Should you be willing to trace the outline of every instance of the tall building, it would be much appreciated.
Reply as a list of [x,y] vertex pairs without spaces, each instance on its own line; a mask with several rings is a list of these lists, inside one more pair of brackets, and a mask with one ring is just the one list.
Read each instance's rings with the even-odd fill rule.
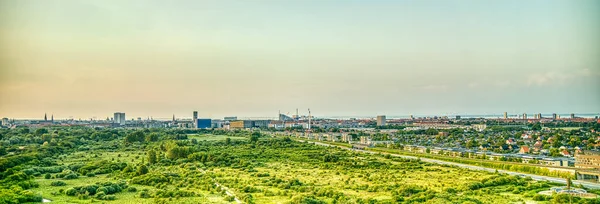
[[47,114],[45,113],[44,117],[44,121],[47,121]]
[[193,127],[197,127],[198,113],[198,111],[193,111],[193,121],[192,119],[193,123]]
[[504,119],[508,119],[508,117],[507,112],[504,112],[503,117]]
[[574,119],[575,118],[575,114],[573,113],[570,114],[571,119]]
[[542,114],[540,113],[537,114],[538,119],[542,119]]
[[462,118],[460,117],[462,116],[458,115],[454,117],[457,119],[455,120],[460,120]]
[[523,113],[522,117],[525,121],[527,118],[527,114],[525,113]]
[[386,116],[384,115],[380,115],[378,116],[377,117],[377,126],[385,126],[386,124]]
[[52,113],[51,118],[51,122],[54,122],[54,118]]
[[118,112],[114,113],[114,123],[117,124],[121,125],[125,125],[126,120],[125,115],[126,114],[121,112]]
[[9,124],[9,119],[7,118],[2,118],[2,124],[0,125],[5,126],[7,127]]
[[554,120],[558,119],[558,116],[555,112],[554,114],[553,112],[552,117]]

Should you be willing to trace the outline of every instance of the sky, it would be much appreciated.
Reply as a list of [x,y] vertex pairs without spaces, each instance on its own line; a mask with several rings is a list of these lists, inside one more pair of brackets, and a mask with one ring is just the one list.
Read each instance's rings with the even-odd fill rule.
[[17,118],[42,118],[45,112],[58,118],[106,118],[117,112],[125,112],[127,117],[190,118],[193,110],[199,111],[200,117],[213,118],[228,116],[251,117],[276,117],[278,112],[294,113],[297,107],[303,115],[310,108],[314,116],[433,115],[527,113],[600,113],[600,1],[529,0],[491,0],[487,1],[455,0],[394,1],[314,0],[180,1],[126,0],[0,0],[0,117]]

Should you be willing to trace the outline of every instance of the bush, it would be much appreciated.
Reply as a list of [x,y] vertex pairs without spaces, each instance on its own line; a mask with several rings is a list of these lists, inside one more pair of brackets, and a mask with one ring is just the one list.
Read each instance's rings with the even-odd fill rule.
[[74,189],[74,188],[70,188],[66,190],[65,193],[67,196],[74,196],[78,193],[77,190]]
[[62,178],[69,180],[73,179],[77,179],[78,177],[79,176],[75,173],[71,173],[66,175]]
[[147,192],[149,191],[142,191],[140,192],[139,192],[138,196],[141,198],[149,198],[151,197],[149,193]]
[[135,192],[138,190],[134,187],[130,187],[126,189],[128,190],[126,191],[131,192]]
[[539,194],[535,194],[537,195],[533,196],[533,200],[536,201],[544,201],[548,200],[547,196]]
[[51,174],[50,173],[46,173],[44,177],[46,179],[50,179],[51,178]]
[[67,185],[65,182],[61,181],[54,181],[49,185],[54,186],[63,186]]

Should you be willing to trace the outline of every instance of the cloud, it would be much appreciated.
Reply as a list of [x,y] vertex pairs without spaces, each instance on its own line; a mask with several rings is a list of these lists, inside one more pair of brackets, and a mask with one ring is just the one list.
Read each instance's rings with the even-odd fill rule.
[[428,85],[420,87],[422,90],[435,91],[444,91],[448,90],[448,86],[446,85],[435,85],[431,84],[433,85]]
[[570,73],[554,71],[550,71],[545,73],[538,73],[532,74],[528,77],[527,81],[527,85],[530,86],[534,85],[539,86],[554,84],[564,84],[570,81],[575,80],[582,77],[589,77],[600,76],[596,73],[589,69],[581,69]]
[[480,86],[481,85],[477,82],[472,82],[466,85],[470,88],[476,88]]

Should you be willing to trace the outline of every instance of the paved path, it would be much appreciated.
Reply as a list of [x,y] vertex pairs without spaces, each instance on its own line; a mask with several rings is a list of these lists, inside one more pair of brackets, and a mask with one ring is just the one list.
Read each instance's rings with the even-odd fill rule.
[[[221,190],[225,190],[226,194],[229,196],[233,196],[236,202],[236,203],[240,204],[243,202],[236,197],[234,193],[230,192],[229,188],[226,187],[218,183],[215,179],[211,177],[212,180],[216,186],[221,188]],[[202,170],[204,169],[197,168],[198,170],[204,174],[206,174],[206,171]]]
[[[422,161],[432,163],[450,165],[473,170],[478,170],[492,172],[496,172],[505,173],[511,175],[515,175],[523,177],[530,177],[534,180],[543,181],[549,181],[559,183],[566,184],[566,179],[559,178],[546,176],[542,176],[517,172],[503,170],[472,165],[458,163],[439,160],[435,159],[423,158],[412,156],[388,153],[380,153],[383,154],[388,154],[392,156],[413,159],[418,159],[418,158]],[[348,150],[366,153],[373,154],[377,154],[381,152],[377,152],[365,150],[354,149],[342,146],[334,145],[318,142],[309,141],[309,143],[313,143],[313,144],[331,147],[337,147]],[[587,188],[596,189],[600,189],[600,183],[595,183],[575,180],[571,180],[575,186],[580,184]],[[303,140],[297,140],[303,142]]]

